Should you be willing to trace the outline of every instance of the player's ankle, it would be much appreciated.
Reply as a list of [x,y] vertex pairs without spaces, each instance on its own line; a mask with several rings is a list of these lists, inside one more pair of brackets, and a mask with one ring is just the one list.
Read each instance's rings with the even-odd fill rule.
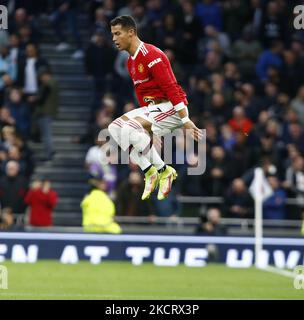
[[166,169],[166,164],[164,164],[164,166],[162,168],[158,169],[158,173],[161,173],[165,171]]

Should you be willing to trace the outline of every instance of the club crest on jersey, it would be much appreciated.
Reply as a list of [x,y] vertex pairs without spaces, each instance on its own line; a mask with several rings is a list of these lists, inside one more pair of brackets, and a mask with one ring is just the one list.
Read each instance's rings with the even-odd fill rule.
[[150,96],[144,96],[143,99],[143,101],[147,103],[151,103],[154,104],[154,98],[156,97]]
[[138,66],[138,71],[141,73],[145,72],[144,71],[144,67],[142,63],[141,62]]

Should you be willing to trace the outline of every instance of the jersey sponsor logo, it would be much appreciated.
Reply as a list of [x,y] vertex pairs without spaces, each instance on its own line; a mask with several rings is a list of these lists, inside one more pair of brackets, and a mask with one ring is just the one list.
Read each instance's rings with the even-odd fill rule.
[[147,79],[139,80],[134,80],[134,85],[142,83],[149,81],[149,78],[145,78]]
[[154,60],[148,64],[149,69],[150,68],[154,65],[162,61],[161,58],[158,58]]
[[144,67],[142,63],[141,62],[138,66],[138,71],[141,73],[145,72],[144,71]]

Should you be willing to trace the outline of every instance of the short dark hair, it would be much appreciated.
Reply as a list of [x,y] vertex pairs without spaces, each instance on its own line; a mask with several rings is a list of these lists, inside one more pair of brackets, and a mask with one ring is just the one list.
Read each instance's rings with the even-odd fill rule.
[[137,26],[135,21],[133,17],[128,15],[121,15],[123,16],[119,16],[111,20],[110,25],[113,26],[120,25],[125,29],[134,29],[136,34],[137,32]]

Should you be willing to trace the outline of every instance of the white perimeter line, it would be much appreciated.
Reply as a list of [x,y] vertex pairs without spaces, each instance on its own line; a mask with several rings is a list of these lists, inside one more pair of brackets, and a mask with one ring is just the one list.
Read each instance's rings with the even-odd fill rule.
[[287,277],[291,278],[295,278],[295,274],[293,272],[285,270],[280,269],[275,267],[269,266],[265,268],[257,268],[260,270],[269,272],[274,273]]

